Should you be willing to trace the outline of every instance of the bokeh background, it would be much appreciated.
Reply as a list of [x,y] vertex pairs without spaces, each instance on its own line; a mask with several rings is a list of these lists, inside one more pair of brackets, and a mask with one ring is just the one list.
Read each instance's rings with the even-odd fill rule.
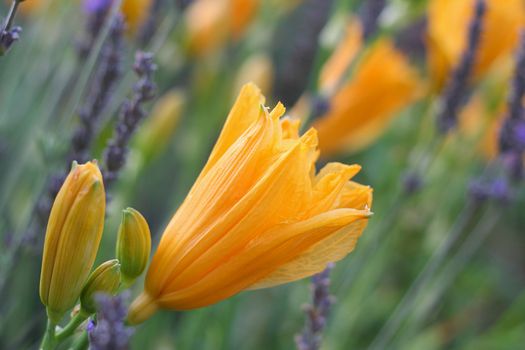
[[[356,181],[374,187],[374,214],[355,251],[333,268],[329,292],[336,297],[323,334],[322,349],[521,349],[525,343],[525,225],[523,187],[520,174],[509,174],[508,168],[521,168],[521,153],[512,165],[498,145],[510,95],[521,31],[525,23],[525,2],[518,0],[487,0],[487,10],[481,22],[481,38],[462,89],[455,91],[458,102],[447,95],[467,49],[476,5],[474,0],[194,0],[123,0],[122,11],[128,25],[114,48],[111,68],[118,72],[95,119],[93,140],[83,155],[103,161],[104,150],[113,133],[123,101],[132,97],[138,79],[132,68],[135,52],[141,50],[154,53],[156,97],[144,105],[145,115],[131,139],[125,164],[111,187],[104,236],[97,262],[112,258],[121,210],[129,206],[138,209],[149,221],[154,243],[189,189],[206,160],[241,85],[253,80],[267,97],[267,106],[282,100],[289,116],[303,120],[303,131],[313,125],[320,131],[321,164],[333,160],[363,165]],[[104,0],[25,0],[14,22],[23,28],[20,38],[0,60],[0,349],[37,348],[45,323],[45,310],[37,297],[47,201],[57,174],[65,173],[71,161],[72,137],[81,126],[82,110],[100,90],[100,73],[112,40],[111,19],[120,7],[115,3],[100,23],[95,21]],[[265,290],[243,293],[213,306],[187,312],[161,312],[135,330],[131,349],[294,349],[294,338],[305,326],[304,305],[311,302],[310,280]],[[0,14],[6,16],[10,3],[2,0]],[[449,103],[455,103],[454,113],[442,112]]]

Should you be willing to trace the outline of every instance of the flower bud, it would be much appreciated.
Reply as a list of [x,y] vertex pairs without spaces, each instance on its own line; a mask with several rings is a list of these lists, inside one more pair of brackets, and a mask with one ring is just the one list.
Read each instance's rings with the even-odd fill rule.
[[172,90],[163,95],[154,106],[151,117],[147,119],[142,127],[141,127],[137,136],[137,148],[142,154],[143,158],[147,161],[156,157],[164,151],[168,144],[179,123],[185,103],[186,97],[181,90]]
[[262,54],[254,54],[247,59],[242,65],[238,71],[235,81],[235,92],[240,91],[245,83],[251,82],[257,85],[263,93],[270,93],[272,88],[273,80],[273,68],[271,59],[268,55]]
[[117,259],[113,259],[105,262],[97,267],[91,274],[86,284],[82,290],[80,297],[81,311],[79,311],[89,315],[96,312],[96,307],[94,297],[96,293],[106,293],[112,295],[116,293],[120,285],[121,279],[121,270],[120,272],[121,265]]
[[136,210],[132,208],[128,208],[123,211],[122,219],[118,234],[116,250],[116,258],[120,261],[122,278],[124,285],[129,285],[142,274],[148,262],[151,248],[151,237],[148,225],[144,217]]
[[61,188],[52,207],[46,232],[44,247],[39,291],[42,303],[46,306],[49,318],[54,322],[58,322],[63,315],[74,306],[87,279],[96,257],[104,225],[104,217],[106,201],[102,175],[95,161],[81,165],[74,163],[72,169]]

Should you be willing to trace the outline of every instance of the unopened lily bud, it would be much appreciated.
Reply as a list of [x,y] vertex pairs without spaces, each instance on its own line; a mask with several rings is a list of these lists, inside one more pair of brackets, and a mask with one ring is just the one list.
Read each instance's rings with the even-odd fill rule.
[[118,290],[121,280],[121,270],[120,272],[121,265],[117,259],[113,259],[105,262],[97,267],[91,274],[86,284],[82,290],[80,297],[81,312],[87,315],[92,314],[96,312],[96,306],[94,298],[96,293],[115,294]]
[[72,169],[61,188],[52,207],[47,227],[44,247],[39,290],[42,303],[46,306],[49,319],[57,323],[63,315],[74,306],[87,279],[96,257],[103,230],[106,201],[102,175],[95,161],[80,165],[74,163]]
[[116,255],[121,264],[121,274],[124,285],[128,285],[132,284],[134,280],[140,276],[146,267],[149,259],[151,248],[151,239],[150,230],[144,217],[136,210],[132,208],[128,208],[123,211],[122,219],[118,234],[116,250]]
[[237,74],[235,86],[235,92],[239,91],[246,83],[252,82],[260,88],[262,93],[270,94],[273,82],[273,68],[271,59],[268,55],[262,54],[254,54],[246,60],[240,68]]
[[137,138],[137,148],[142,154],[144,159],[148,160],[156,157],[164,151],[173,135],[179,123],[186,100],[185,94],[180,90],[172,90],[163,95],[156,103],[151,114],[139,131]]

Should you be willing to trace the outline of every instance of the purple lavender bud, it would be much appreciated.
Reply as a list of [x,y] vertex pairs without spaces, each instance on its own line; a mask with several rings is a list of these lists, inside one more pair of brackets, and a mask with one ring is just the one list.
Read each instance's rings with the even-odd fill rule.
[[334,266],[334,264],[329,264],[324,271],[312,277],[312,304],[305,306],[306,319],[304,328],[302,332],[295,336],[295,342],[298,350],[316,350],[320,349],[322,338],[322,333],[326,325],[330,310],[331,307],[335,301],[334,297],[330,295],[329,289],[330,283],[330,273]]
[[493,180],[488,182],[484,182],[480,180],[475,180],[471,181],[469,188],[469,192],[473,200],[479,202],[483,202],[490,199],[498,202],[502,204],[510,203],[511,197],[511,193],[508,181],[502,177],[498,177]]
[[525,93],[525,31],[521,35],[521,43],[516,58],[516,68],[509,97],[507,115],[500,130],[499,137],[499,149],[500,157],[507,171],[508,175],[515,179],[521,179],[523,176],[523,155],[525,151],[525,119],[523,105],[523,100]]
[[108,40],[102,48],[101,59],[99,66],[96,73],[96,77],[85,102],[79,113],[81,123],[78,129],[75,131],[71,141],[72,149],[71,153],[68,158],[68,165],[72,161],[85,162],[90,158],[89,154],[89,150],[101,116],[112,97],[114,89],[122,74],[123,41],[123,37],[125,25],[122,15],[118,15],[113,19],[108,36]]
[[511,197],[511,193],[510,191],[508,182],[503,178],[497,178],[491,183],[490,188],[490,193],[492,198],[497,201],[501,203],[507,203],[510,201]]
[[276,47],[274,48],[276,65],[274,76],[276,89],[275,94],[276,99],[281,101],[288,106],[293,106],[307,87],[310,80],[311,72],[314,65],[314,61],[318,50],[318,43],[320,34],[329,18],[334,0],[304,0],[288,18],[283,21],[283,25],[276,31]]
[[312,119],[314,119],[322,116],[326,114],[330,109],[330,102],[326,97],[320,96],[315,96],[312,102]]
[[501,154],[500,157],[505,168],[509,176],[514,179],[519,180],[523,179],[523,171],[524,173],[523,164],[523,153],[517,152],[512,150]]
[[395,44],[397,48],[408,56],[415,59],[424,60],[426,55],[426,51],[425,34],[427,31],[428,18],[424,16],[400,30],[401,31],[395,35]]
[[363,38],[366,40],[373,36],[377,32],[379,20],[379,18],[386,5],[386,0],[368,0],[363,3],[360,10],[359,14],[363,28]]
[[113,0],[84,0],[83,7],[87,16],[86,21],[86,29],[83,38],[77,43],[78,57],[80,61],[84,61],[88,56],[91,51],[94,44],[103,27],[111,8],[113,4]]
[[155,34],[158,28],[158,23],[160,22],[160,18],[163,12],[165,6],[166,0],[153,0],[150,5],[149,12],[147,18],[141,28],[138,34],[138,41],[142,47],[146,46],[150,42],[152,38]]
[[490,195],[486,185],[481,181],[478,179],[474,180],[472,180],[469,185],[468,193],[473,200],[477,202],[482,202],[486,201],[489,197]]
[[440,108],[437,119],[439,128],[442,133],[446,133],[457,124],[458,112],[464,102],[467,92],[467,85],[474,66],[481,37],[483,20],[486,10],[486,5],[485,0],[477,0],[475,7],[474,16],[470,24],[466,49],[458,65],[453,72],[449,82],[440,101]]
[[100,13],[108,11],[111,7],[113,3],[113,0],[84,0],[83,3],[83,8],[85,12],[89,15]]
[[423,180],[422,180],[420,175],[414,172],[410,172],[404,176],[403,182],[403,186],[404,190],[407,195],[411,195],[417,192],[422,188],[423,184]]
[[523,32],[521,36],[521,44],[516,57],[516,68],[514,77],[512,83],[508,104],[509,105],[507,117],[500,131],[500,152],[508,152],[513,150],[523,152],[525,149],[525,127],[522,102],[525,94],[525,32]]
[[129,349],[129,342],[130,338],[133,333],[133,329],[125,326],[124,322],[127,314],[127,306],[126,304],[127,294],[123,294],[113,297],[103,294],[99,294],[95,296],[96,303],[98,307],[97,318],[96,322],[91,321],[87,327],[89,341],[91,350],[125,350]]
[[100,118],[112,97],[114,89],[122,75],[121,61],[124,49],[123,39],[124,27],[124,20],[122,15],[117,15],[113,20],[108,35],[107,41],[102,48],[100,60],[95,73],[95,77],[91,85],[87,96],[79,112],[79,124],[77,128],[73,133],[69,152],[66,158],[66,165],[63,172],[55,174],[50,180],[47,191],[47,196],[41,197],[37,206],[37,217],[41,223],[45,223],[48,217],[51,205],[68,173],[72,161],[76,161],[82,163],[91,159],[90,148],[97,131]]
[[141,121],[145,118],[147,114],[144,110],[143,105],[154,98],[156,91],[156,86],[153,81],[153,75],[157,68],[153,61],[153,54],[139,51],[136,54],[133,68],[139,79],[133,88],[133,96],[122,104],[120,112],[120,117],[115,127],[114,135],[113,136],[104,152],[105,169],[104,174],[104,180],[107,185],[111,184],[117,177],[126,160],[128,143]]
[[16,26],[9,30],[5,31],[5,30],[1,32],[0,37],[0,56],[2,56],[6,53],[7,53],[14,43],[15,42],[20,39],[20,33],[22,32],[22,28],[18,26]]
[[517,123],[516,123],[514,135],[517,148],[522,151],[525,151],[525,120],[521,120]]
[[500,131],[500,151],[505,153],[508,152],[514,152],[523,153],[525,150],[525,119],[511,118],[509,114],[509,116],[504,122]]
[[96,325],[97,324],[93,321],[95,320],[90,319],[89,320],[86,327],[86,331],[89,333],[90,333],[95,329]]
[[522,99],[525,94],[525,31],[521,33],[520,46],[516,54],[516,68],[514,78],[512,82],[511,90],[509,98],[509,102],[508,115],[509,119],[517,120],[522,118],[523,110]]

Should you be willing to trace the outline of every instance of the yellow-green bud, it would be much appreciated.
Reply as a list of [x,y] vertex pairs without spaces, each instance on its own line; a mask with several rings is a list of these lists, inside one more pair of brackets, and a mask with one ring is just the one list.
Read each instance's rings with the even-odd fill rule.
[[271,93],[273,82],[273,67],[271,58],[266,54],[254,54],[246,59],[237,71],[237,75],[235,79],[235,89],[234,87],[235,94],[242,89],[243,85],[249,82],[253,82],[259,87],[263,94],[267,94]]
[[39,290],[42,303],[46,306],[49,318],[56,323],[61,319],[64,314],[74,306],[86,281],[94,263],[103,231],[106,200],[102,176],[96,162],[89,162],[82,165],[74,163],[72,169],[61,188],[56,198],[51,211],[46,232],[44,247]]
[[86,284],[82,290],[80,297],[81,312],[88,315],[96,312],[96,307],[94,299],[95,294],[101,292],[99,293],[115,294],[118,290],[121,281],[120,264],[116,258],[105,262],[97,267],[91,274]]
[[137,148],[146,161],[153,159],[163,152],[171,139],[179,123],[186,100],[185,94],[180,90],[172,90],[161,96],[155,105],[150,116],[140,129],[137,135]]
[[119,229],[116,248],[116,256],[121,264],[121,272],[124,285],[129,285],[142,274],[146,267],[149,259],[151,247],[151,237],[149,227],[144,217],[136,210],[132,208],[128,208],[123,211],[122,220]]

